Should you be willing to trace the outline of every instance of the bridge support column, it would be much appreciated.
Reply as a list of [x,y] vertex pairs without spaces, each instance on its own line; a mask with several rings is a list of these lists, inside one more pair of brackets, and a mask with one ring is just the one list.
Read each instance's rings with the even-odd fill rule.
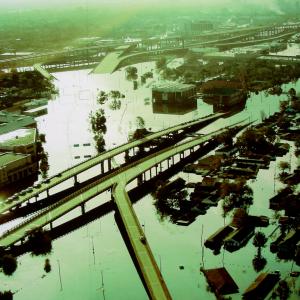
[[79,206],[81,206],[81,212],[83,216],[85,213],[85,203],[83,203]]
[[169,157],[168,159],[167,157],[167,163],[168,169],[170,166]]
[[159,166],[155,165],[155,173],[156,177],[158,173],[158,167]]
[[160,174],[162,171],[162,163],[159,163],[160,169]]
[[150,176],[150,180],[152,177],[152,168],[150,168],[149,170]]
[[47,197],[49,197],[50,193],[49,195],[49,189],[46,190]]
[[174,156],[172,156],[172,165],[174,165]]
[[77,185],[78,183],[77,175],[74,175],[74,185]]
[[101,174],[104,174],[104,162],[103,161],[100,163],[101,167]]
[[50,226],[50,230],[54,229],[53,228],[53,222],[50,222],[49,224]]
[[137,178],[137,185],[141,185],[143,182],[143,174],[140,174]]
[[110,158],[106,161],[108,161],[108,170],[110,171],[112,168],[111,163],[111,159]]

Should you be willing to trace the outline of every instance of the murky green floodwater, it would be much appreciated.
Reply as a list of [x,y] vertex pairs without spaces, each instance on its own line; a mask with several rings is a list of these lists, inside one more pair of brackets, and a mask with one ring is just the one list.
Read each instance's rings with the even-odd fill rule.
[[[11,289],[16,292],[14,299],[24,300],[31,299],[57,300],[108,299],[112,300],[127,299],[148,299],[111,213],[64,237],[53,242],[53,252],[50,256],[53,271],[45,276],[43,270],[44,258],[33,258],[28,254],[19,258],[19,267],[11,279],[0,274],[2,290]],[[90,70],[80,70],[53,74],[58,80],[56,84],[61,94],[48,104],[48,114],[38,118],[38,127],[41,132],[46,134],[45,150],[49,153],[50,176],[83,160],[85,156],[95,154],[92,134],[89,129],[88,114],[101,107],[96,102],[97,89],[106,91],[118,90],[125,95],[120,110],[112,111],[107,103],[104,107],[107,119],[107,132],[105,136],[107,150],[127,141],[128,133],[136,129],[136,116],[143,116],[147,128],[156,130],[189,120],[207,115],[212,112],[212,107],[204,103],[201,99],[197,99],[197,109],[181,115],[162,113],[154,113],[151,102],[151,90],[146,86],[152,81],[148,79],[146,85],[134,91],[132,82],[126,81],[124,69],[111,75],[88,75]],[[202,260],[201,233],[203,227],[203,241],[224,224],[221,206],[210,208],[205,216],[199,216],[195,222],[187,227],[181,227],[165,221],[161,222],[152,203],[154,199],[149,195],[136,204],[135,208],[140,221],[144,226],[146,235],[172,295],[174,299],[215,299],[214,295],[206,291],[206,280],[199,270]],[[234,253],[224,252],[216,256],[208,249],[204,248],[204,267],[209,268],[225,266],[237,283],[241,292],[254,280],[257,275],[252,266],[252,260],[257,250],[250,241],[247,246]],[[274,212],[268,209],[268,200],[274,193],[274,168],[280,160],[291,161],[294,168],[296,163],[292,148],[289,154],[271,163],[269,170],[260,170],[257,179],[249,184],[254,192],[254,203],[250,209],[250,214],[265,215],[273,218]],[[260,121],[263,113],[267,116],[279,110],[279,100],[284,100],[285,96],[267,96],[261,93],[257,95],[251,95],[244,110],[229,119],[218,121],[201,132],[207,132],[246,118],[253,121]],[[291,269],[291,262],[278,261],[275,255],[269,252],[270,238],[262,253],[268,262],[265,270],[280,270],[285,277]],[[154,63],[137,64],[139,75],[154,68]],[[190,181],[199,181],[201,176],[178,174]],[[300,81],[296,85],[290,84],[284,86],[284,90],[294,87],[300,91]],[[273,232],[274,226],[272,225],[262,230],[267,234]],[[108,200],[108,194],[100,197],[100,201]],[[60,284],[58,266],[60,266],[62,286]],[[275,182],[275,191],[281,184]],[[240,299],[240,295],[235,295],[232,299]],[[184,270],[179,270],[179,265],[184,265]],[[91,146],[82,146],[90,142]],[[103,279],[104,291],[101,287]],[[224,222],[229,222],[230,216]],[[300,269],[294,265],[294,270]]]

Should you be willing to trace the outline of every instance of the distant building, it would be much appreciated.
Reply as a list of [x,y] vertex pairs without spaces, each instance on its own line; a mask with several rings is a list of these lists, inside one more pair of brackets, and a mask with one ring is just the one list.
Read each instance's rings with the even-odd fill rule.
[[188,100],[194,98],[196,95],[196,86],[192,84],[186,84],[175,82],[163,82],[165,83],[154,85],[152,88],[152,98],[154,102],[158,102],[164,103],[162,102],[177,103],[183,103]]
[[185,84],[174,82],[164,82],[166,83],[154,85],[152,88],[152,105],[154,113],[159,113],[174,114],[181,115],[197,109],[196,92],[196,86],[192,84]]
[[213,269],[203,270],[203,272],[206,277],[208,283],[216,294],[219,295],[224,295],[236,293],[238,292],[238,287],[231,276],[230,275],[225,268],[216,268],[218,269]]
[[280,279],[280,275],[276,273],[261,273],[255,280],[246,290],[243,294],[243,299],[250,300],[257,299],[257,300],[261,299],[265,299],[265,298],[272,290]]
[[219,80],[213,80],[209,81],[202,85],[201,89],[204,96],[203,98],[205,102],[210,103],[208,104],[213,104],[214,112],[221,111],[226,111],[234,109],[242,109],[245,105],[247,97],[246,93],[242,90],[242,83]]
[[14,153],[0,153],[0,186],[2,186],[13,183],[19,180],[27,177],[36,173],[38,168],[38,164],[32,161],[32,157],[28,154],[24,154]]
[[4,111],[0,111],[0,134],[8,133],[9,132],[22,128],[26,127],[27,128],[36,128],[36,122],[34,118],[33,117]]
[[187,34],[194,35],[198,35],[206,31],[214,30],[212,29],[214,28],[213,23],[212,23],[208,21],[196,21],[192,22],[185,24],[185,30]]
[[36,157],[37,153],[37,130],[34,128],[28,128],[24,129],[19,129],[3,134],[0,135],[0,152],[11,152],[23,154],[27,154],[31,155],[33,159]]

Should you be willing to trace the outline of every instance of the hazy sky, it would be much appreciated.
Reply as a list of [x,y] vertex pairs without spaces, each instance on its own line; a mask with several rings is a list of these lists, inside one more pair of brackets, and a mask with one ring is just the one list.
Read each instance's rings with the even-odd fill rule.
[[[44,0],[0,0],[0,5],[12,6],[16,7],[17,6],[23,7],[35,5],[39,6],[43,6],[62,4],[89,4],[99,3],[97,4],[106,3],[129,3],[133,4],[144,3],[151,3],[155,2],[160,3],[164,3],[172,2],[173,4],[177,3],[188,4],[196,4],[208,6],[217,5],[225,5],[229,3],[242,4],[246,3],[265,4],[270,4],[275,2],[278,0],[50,0],[52,1]],[[297,0],[290,0],[293,1]]]
[[272,11],[277,13],[281,13],[282,7],[286,7],[288,3],[292,4],[299,3],[300,0],[0,0],[0,7],[13,8],[17,8],[48,7],[50,6],[55,7],[78,5],[83,5],[85,6],[97,4],[100,5],[105,3],[108,4],[129,4],[132,6],[140,6],[144,4],[146,5],[148,4],[152,6],[160,6],[164,4],[172,3],[172,6],[177,5],[195,5],[201,8],[209,8],[216,7],[220,8],[223,6],[229,8],[237,7],[242,8],[248,5],[253,5],[257,7],[267,8]]

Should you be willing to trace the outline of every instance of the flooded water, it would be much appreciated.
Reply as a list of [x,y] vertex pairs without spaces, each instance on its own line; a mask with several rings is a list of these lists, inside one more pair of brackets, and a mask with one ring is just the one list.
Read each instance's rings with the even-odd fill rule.
[[[57,78],[56,85],[60,92],[58,97],[48,103],[48,114],[37,119],[39,131],[46,134],[45,150],[49,153],[49,176],[80,162],[96,152],[89,122],[89,113],[103,107],[107,119],[106,150],[127,142],[129,133],[137,129],[136,118],[141,115],[145,122],[145,127],[154,131],[213,113],[213,107],[198,99],[192,111],[174,111],[166,106],[160,110],[152,106],[150,86],[152,79],[148,79],[144,86],[139,85],[137,90],[133,90],[133,82],[126,80],[124,70],[118,71],[111,75],[89,75],[90,70],[80,70],[53,74]],[[45,276],[43,269],[45,257],[32,257],[28,254],[20,256],[18,269],[11,278],[0,274],[2,289],[11,289],[17,293],[13,297],[18,300],[31,299],[57,300],[108,299],[112,300],[129,299],[148,299],[114,219],[114,215],[111,213],[53,242],[53,253],[49,256],[53,271]],[[229,222],[230,216],[223,218],[221,205],[209,209],[205,215],[199,217],[190,226],[182,227],[159,219],[154,206],[152,197],[148,195],[134,206],[158,264],[174,299],[215,299],[214,295],[206,290],[207,283],[199,268],[204,263],[205,269],[225,266],[238,285],[242,293],[257,275],[252,266],[252,260],[257,251],[250,240],[247,246],[236,252],[222,252],[218,255],[214,255],[211,250],[201,247],[205,239],[218,229]],[[292,147],[290,153],[271,164],[269,170],[260,170],[257,179],[248,183],[254,191],[254,203],[250,209],[250,214],[274,217],[274,212],[268,209],[269,198],[281,187],[277,179],[274,185],[274,171],[279,161],[285,160],[291,162],[293,169],[297,163]],[[217,129],[241,120],[247,119],[256,123],[261,121],[264,116],[268,116],[279,110],[280,100],[285,100],[286,96],[266,96],[262,92],[258,95],[252,94],[248,101],[244,110],[230,118],[219,120],[201,131],[205,133]],[[282,277],[286,276],[292,267],[290,262],[279,261],[274,254],[269,252],[270,238],[266,247],[262,250],[262,254],[267,260],[266,271],[280,270]],[[102,106],[96,102],[97,94],[99,90],[109,91],[118,90],[125,95],[119,110],[113,110],[109,107],[110,101]],[[139,75],[154,69],[155,63],[136,64]],[[191,182],[199,181],[202,177],[180,173],[179,175]],[[295,84],[283,85],[284,92],[292,87],[300,91],[300,81]],[[262,230],[268,235],[273,231],[275,224]],[[241,295],[236,294],[232,299],[240,299]],[[101,198],[108,199],[108,194]],[[295,265],[293,270],[300,270]],[[184,270],[178,269],[182,265]],[[294,294],[293,299],[298,299]]]

